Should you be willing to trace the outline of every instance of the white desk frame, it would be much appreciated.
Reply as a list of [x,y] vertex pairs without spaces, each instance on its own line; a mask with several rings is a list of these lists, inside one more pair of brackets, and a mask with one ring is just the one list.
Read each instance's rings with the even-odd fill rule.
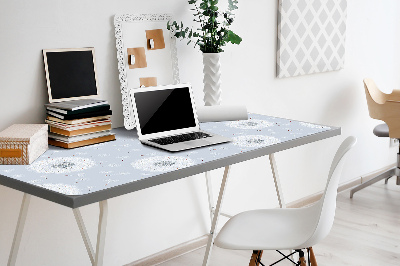
[[[16,262],[18,253],[27,216],[31,195],[35,195],[60,204],[72,208],[74,215],[92,265],[99,266],[103,265],[108,209],[107,199],[121,195],[175,180],[196,174],[204,173],[204,168],[201,166],[195,166],[191,168],[184,168],[178,171],[163,174],[152,179],[146,179],[141,182],[141,186],[137,186],[138,182],[129,183],[124,186],[119,186],[88,195],[74,196],[66,196],[38,188],[32,185],[9,178],[0,176],[1,184],[22,191],[24,194],[22,201],[21,206],[7,265],[14,266]],[[228,217],[233,216],[221,212],[222,202],[223,200],[231,165],[262,156],[268,155],[277,194],[279,205],[282,209],[286,207],[278,174],[274,153],[287,149],[338,135],[340,134],[340,128],[333,128],[316,134],[310,135],[279,144],[255,150],[251,152],[236,155],[209,162],[205,174],[211,223],[210,233],[203,262],[203,266],[209,265],[209,261],[211,254],[215,233],[220,215]],[[99,202],[100,210],[97,237],[96,250],[94,250],[90,240],[79,208],[86,205]],[[220,168],[225,168],[216,205],[214,208],[214,203],[209,170]]]
[[[103,264],[105,242],[107,222],[108,206],[107,200],[99,202],[100,212],[99,217],[97,239],[96,250],[95,254],[89,237],[82,217],[79,208],[73,209],[73,211],[77,223],[86,248],[88,254],[92,265],[97,266],[102,266]],[[27,216],[31,195],[24,193],[23,199],[21,205],[19,216],[16,228],[7,266],[13,266],[15,265],[22,236]]]
[[[107,200],[99,202],[100,212],[98,226],[96,250],[95,253],[88,234],[79,208],[73,209],[73,212],[92,265],[97,266],[102,266],[103,262],[108,210],[108,204]],[[211,226],[210,233],[203,262],[203,266],[209,265],[216,229],[220,215],[230,218],[233,216],[222,212],[221,211],[222,203],[224,196],[231,165],[225,167],[225,168],[216,205],[214,208],[214,204],[212,188],[210,177],[210,172],[206,172],[205,174],[210,212]],[[7,266],[13,266],[15,265],[19,248],[28,211],[31,195],[24,193],[23,199],[21,205],[19,216],[9,257]],[[284,200],[279,178],[274,154],[270,154],[269,159],[274,181],[279,204],[282,209],[286,207]]]
[[[222,212],[221,213],[221,208],[228,179],[231,166],[226,166],[224,172],[217,202],[216,207],[213,207],[214,202],[213,199],[211,182],[210,177],[210,173],[208,172],[205,173],[209,204],[211,221],[211,227],[210,232],[207,243],[205,254],[203,261],[203,266],[208,266],[210,259],[212,251],[213,244],[215,237],[215,231],[218,224],[219,216],[221,215],[230,218],[233,216]],[[287,208],[285,203],[278,173],[274,154],[270,154],[269,159],[273,177],[278,200],[280,208]]]

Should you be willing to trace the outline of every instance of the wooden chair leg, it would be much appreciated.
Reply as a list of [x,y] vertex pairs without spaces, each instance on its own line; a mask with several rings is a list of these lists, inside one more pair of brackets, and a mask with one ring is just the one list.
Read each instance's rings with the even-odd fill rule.
[[310,252],[310,261],[312,266],[318,266],[314,252],[312,247],[309,247],[308,249]]
[[299,258],[300,266],[307,266],[307,263],[305,258],[304,253],[301,249],[299,253]]
[[253,250],[253,251],[249,265],[250,266],[258,266],[260,265],[259,260],[261,259],[263,252],[262,250]]

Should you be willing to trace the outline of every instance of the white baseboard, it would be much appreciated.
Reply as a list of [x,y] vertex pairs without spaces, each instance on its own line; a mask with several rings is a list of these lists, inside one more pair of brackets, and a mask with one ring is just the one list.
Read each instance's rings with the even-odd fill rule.
[[394,163],[390,165],[388,165],[388,166],[375,171],[371,173],[365,175],[361,177],[361,183],[364,183],[368,181],[378,175],[392,168],[396,167],[396,165],[398,164]]
[[[131,263],[124,265],[127,266],[144,266],[157,265],[172,259],[183,255],[205,246],[206,246],[208,235],[205,235],[195,239],[178,245],[162,251],[153,255],[146,257]],[[368,174],[361,176],[346,182],[339,185],[338,190],[339,193],[343,192],[353,187],[363,183],[371,179],[379,174],[392,168],[397,165],[394,163],[385,167]],[[287,204],[287,208],[298,208],[306,206],[311,204],[317,201],[321,198],[323,191],[316,193]]]
[[123,266],[150,266],[157,265],[172,259],[206,246],[208,238],[208,235],[205,235],[195,239],[178,245],[149,256],[128,264]]

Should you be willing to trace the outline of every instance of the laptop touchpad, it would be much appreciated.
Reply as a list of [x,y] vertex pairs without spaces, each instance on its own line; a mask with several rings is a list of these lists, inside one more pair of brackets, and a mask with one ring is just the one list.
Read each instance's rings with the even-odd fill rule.
[[193,147],[207,145],[213,143],[205,140],[192,140],[194,141],[189,141],[183,143],[185,144]]

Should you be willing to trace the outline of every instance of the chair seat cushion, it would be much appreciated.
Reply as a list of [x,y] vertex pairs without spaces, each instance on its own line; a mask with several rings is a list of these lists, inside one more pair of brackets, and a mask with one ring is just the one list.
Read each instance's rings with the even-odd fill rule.
[[385,123],[383,124],[378,125],[374,128],[373,132],[376,136],[381,137],[389,137],[389,129],[387,124]]
[[228,249],[245,250],[262,250],[291,249],[306,248],[302,246],[313,235],[319,216],[320,210],[318,206],[314,205],[310,207],[295,209],[273,209],[246,211],[231,218],[224,226],[216,237],[214,244],[219,247]]

